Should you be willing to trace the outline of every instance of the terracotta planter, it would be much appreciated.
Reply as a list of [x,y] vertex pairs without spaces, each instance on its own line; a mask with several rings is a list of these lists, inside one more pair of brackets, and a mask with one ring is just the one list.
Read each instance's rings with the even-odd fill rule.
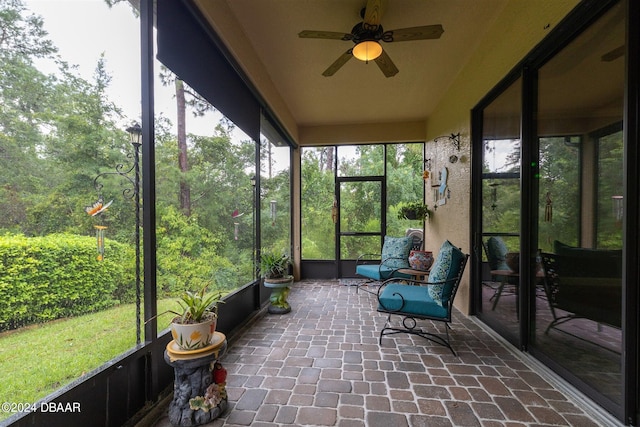
[[431,251],[427,251],[411,250],[410,254],[408,259],[410,267],[415,270],[421,270],[425,271],[430,269],[434,261],[433,253]]
[[184,350],[196,350],[210,345],[212,337],[216,329],[217,319],[214,317],[201,323],[191,324],[171,323],[171,334],[177,345]]

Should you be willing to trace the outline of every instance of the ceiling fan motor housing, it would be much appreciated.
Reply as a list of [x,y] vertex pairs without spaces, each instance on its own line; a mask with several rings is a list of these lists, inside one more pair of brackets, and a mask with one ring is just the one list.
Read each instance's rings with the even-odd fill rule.
[[367,26],[365,23],[361,22],[356,24],[351,31],[352,38],[350,39],[356,44],[357,44],[363,41],[369,41],[367,40],[378,41],[383,39],[384,32],[381,24],[374,28],[366,28]]

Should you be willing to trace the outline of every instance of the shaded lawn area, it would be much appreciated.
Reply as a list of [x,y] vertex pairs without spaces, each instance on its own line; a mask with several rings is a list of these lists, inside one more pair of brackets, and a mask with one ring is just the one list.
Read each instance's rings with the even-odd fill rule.
[[[136,340],[135,304],[125,304],[107,310],[78,317],[58,320],[43,324],[34,325],[0,334],[0,370],[2,377],[0,384],[0,402],[33,403],[61,387],[99,367],[111,359],[134,347]],[[158,300],[158,313],[179,307],[174,299]],[[167,328],[171,320],[171,314],[158,317],[158,331]],[[0,419],[4,419],[13,414],[0,411]],[[143,334],[145,325],[141,325]]]

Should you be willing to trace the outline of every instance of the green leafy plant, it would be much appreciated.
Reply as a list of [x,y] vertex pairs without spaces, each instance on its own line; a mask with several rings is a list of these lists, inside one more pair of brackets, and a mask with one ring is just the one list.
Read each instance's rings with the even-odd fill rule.
[[29,237],[13,234],[5,234],[0,237],[0,331],[16,329],[30,324],[46,322],[61,318],[81,315],[106,309],[120,303],[133,301],[134,253],[131,246],[105,238],[106,255],[103,261],[97,261],[96,238],[66,234],[51,234],[47,236]]
[[409,203],[405,203],[401,205],[398,211],[398,219],[407,219],[411,220],[428,218],[432,213],[428,206],[421,202],[413,202]]
[[195,324],[213,318],[217,318],[218,312],[218,305],[223,302],[221,292],[215,293],[208,293],[206,285],[197,292],[187,291],[183,292],[177,301],[182,311],[168,310],[155,316],[156,317],[169,313],[176,315],[173,322],[184,324]]
[[282,278],[288,274],[288,270],[291,263],[289,256],[276,251],[263,249],[261,252],[259,268],[260,275],[267,279],[273,279]]

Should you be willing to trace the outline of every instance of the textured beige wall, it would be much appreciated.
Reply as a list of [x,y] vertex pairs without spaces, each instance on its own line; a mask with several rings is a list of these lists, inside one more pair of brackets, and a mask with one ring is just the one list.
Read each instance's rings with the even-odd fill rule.
[[[426,122],[426,158],[432,157],[432,178],[445,165],[448,169],[448,186],[451,192],[451,198],[446,200],[446,204],[438,207],[426,227],[427,250],[437,251],[441,243],[447,239],[467,253],[471,253],[470,240],[470,192],[471,188],[470,169],[470,111],[496,84],[544,38],[579,1],[575,0],[531,1],[514,0],[510,2],[496,20],[477,50],[450,88],[434,113]],[[470,306],[469,265],[454,304],[464,313],[468,313]],[[443,137],[434,142],[435,137],[459,132],[461,136],[461,149],[458,153]],[[433,207],[432,187],[432,180],[426,181],[427,203]],[[461,159],[452,165],[447,160],[453,153]]]

